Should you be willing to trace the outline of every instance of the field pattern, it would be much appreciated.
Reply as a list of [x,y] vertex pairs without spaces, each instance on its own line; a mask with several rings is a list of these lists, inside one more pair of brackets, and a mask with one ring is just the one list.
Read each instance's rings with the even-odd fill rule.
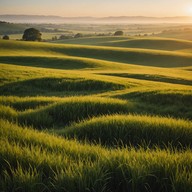
[[51,43],[8,41],[0,40],[0,158],[0,191],[8,192],[12,191],[25,192],[41,191],[48,192],[52,191],[79,192],[185,192],[192,192],[192,45],[192,41],[155,37],[108,37],[93,37],[58,41]]

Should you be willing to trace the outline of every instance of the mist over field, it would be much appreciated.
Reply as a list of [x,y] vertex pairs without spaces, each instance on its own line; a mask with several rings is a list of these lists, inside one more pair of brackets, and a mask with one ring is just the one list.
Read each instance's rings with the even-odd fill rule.
[[99,17],[66,17],[56,16],[36,15],[0,15],[0,20],[5,21],[17,23],[85,23],[89,24],[93,23],[98,24],[109,24],[109,23],[113,24],[117,24],[140,23],[138,24],[145,23],[192,23],[192,17],[188,16],[166,17],[156,17],[136,16],[119,16]]

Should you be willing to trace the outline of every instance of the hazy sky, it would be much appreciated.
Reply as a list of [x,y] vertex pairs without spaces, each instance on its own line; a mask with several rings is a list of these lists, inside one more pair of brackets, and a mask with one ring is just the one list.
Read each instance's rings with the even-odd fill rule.
[[0,0],[0,14],[29,14],[48,15],[71,16],[94,16],[98,17],[109,16],[134,16],[138,15],[147,16],[192,16],[192,0]]

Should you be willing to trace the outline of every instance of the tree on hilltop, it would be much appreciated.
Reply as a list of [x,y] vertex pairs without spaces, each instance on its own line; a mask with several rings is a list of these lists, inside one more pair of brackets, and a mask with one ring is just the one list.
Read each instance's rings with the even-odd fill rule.
[[39,30],[38,30],[34,28],[29,28],[25,30],[23,35],[22,39],[26,41],[41,41],[41,35],[42,35]]
[[123,31],[116,31],[114,34],[114,36],[122,36],[124,34]]
[[83,37],[83,34],[79,33],[78,33],[73,37],[75,38],[79,38]]
[[9,36],[8,35],[4,35],[2,38],[2,39],[7,40],[9,40]]

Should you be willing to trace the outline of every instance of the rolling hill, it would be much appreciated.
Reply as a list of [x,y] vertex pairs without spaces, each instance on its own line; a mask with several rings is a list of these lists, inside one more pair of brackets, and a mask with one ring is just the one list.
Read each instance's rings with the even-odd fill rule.
[[87,191],[120,192],[158,192],[167,191],[171,192],[180,191],[188,192],[192,190],[192,104],[192,52],[192,42],[184,40],[160,38],[97,37],[60,41],[52,43],[13,41],[6,41],[0,40],[0,142],[0,190],[5,192],[12,191],[57,191],[83,192]]
[[94,37],[84,38],[65,40],[61,40],[55,41],[55,43],[70,44],[92,45],[103,46],[116,47],[133,48],[152,49],[174,51],[185,49],[191,49],[192,45],[192,41],[174,39],[168,38],[161,38],[149,37],[145,38],[143,37],[139,38],[133,37],[116,37],[112,36],[110,37]]

